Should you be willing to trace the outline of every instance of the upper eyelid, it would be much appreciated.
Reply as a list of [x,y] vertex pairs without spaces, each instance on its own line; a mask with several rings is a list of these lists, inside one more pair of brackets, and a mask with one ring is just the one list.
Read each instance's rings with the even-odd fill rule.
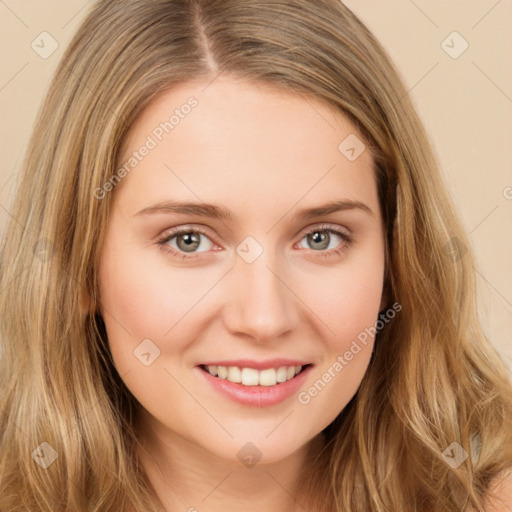
[[191,232],[197,232],[206,236],[216,243],[215,236],[212,236],[209,229],[203,226],[186,225],[175,227],[164,231],[160,238],[165,238],[169,240],[181,234]]
[[343,226],[326,223],[315,223],[301,229],[296,236],[298,236],[302,234],[306,234],[312,231],[316,230],[323,231],[323,230],[327,231],[331,230],[332,231],[337,231],[346,232],[347,235],[351,235],[353,231]]
[[[210,233],[211,229],[201,225],[186,224],[169,229],[162,237],[170,240],[181,233],[192,232],[196,231],[208,237],[216,244],[220,246],[222,245],[216,240],[216,236]],[[321,231],[339,231],[344,232],[348,236],[352,236],[352,231],[345,227],[323,222],[325,223],[313,223],[303,228],[296,233],[293,238],[300,236],[302,238],[315,229]]]

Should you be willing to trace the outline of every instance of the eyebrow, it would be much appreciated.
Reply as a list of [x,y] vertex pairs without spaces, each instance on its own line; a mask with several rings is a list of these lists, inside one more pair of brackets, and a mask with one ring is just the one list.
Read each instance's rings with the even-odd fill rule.
[[173,213],[180,214],[196,215],[220,219],[232,219],[232,215],[230,211],[220,206],[206,203],[180,202],[181,201],[165,201],[145,208],[137,212],[135,216],[159,213],[162,214],[168,213],[169,214]]
[[345,210],[358,209],[374,217],[374,213],[369,206],[362,202],[350,200],[338,200],[340,201],[335,201],[316,207],[299,210],[293,217],[293,219],[308,219],[333,213]]
[[[145,208],[137,212],[134,216],[154,214],[176,214],[195,215],[224,220],[234,219],[231,211],[221,206],[205,203],[200,203],[173,201],[165,201]],[[358,209],[374,217],[374,212],[364,202],[349,200],[334,201],[315,207],[298,210],[293,216],[293,220],[309,219],[345,210]]]

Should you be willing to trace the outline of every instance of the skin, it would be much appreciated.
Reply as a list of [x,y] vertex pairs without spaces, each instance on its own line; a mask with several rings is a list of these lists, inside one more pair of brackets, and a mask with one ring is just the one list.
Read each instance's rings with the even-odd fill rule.
[[[115,197],[99,265],[101,308],[115,365],[129,389],[143,407],[143,449],[140,457],[156,491],[167,510],[229,511],[234,510],[281,512],[302,509],[306,499],[299,496],[297,474],[323,446],[322,430],[331,423],[354,395],[366,371],[374,342],[370,336],[360,352],[307,404],[300,404],[296,394],[276,405],[261,408],[238,404],[206,385],[197,365],[207,360],[297,358],[314,364],[301,391],[309,389],[344,354],[362,331],[374,325],[383,302],[384,234],[371,155],[367,149],[352,163],[337,149],[341,141],[358,130],[342,115],[317,100],[268,86],[221,76],[210,84],[188,81],[156,97],[129,130],[119,162],[121,166],[146,140],[155,128],[193,95],[199,103],[113,190]],[[232,211],[232,219],[221,220],[192,214],[160,213],[136,215],[142,209],[169,199],[217,204]],[[168,253],[156,242],[174,227],[207,229],[195,253],[180,252],[198,257],[190,261]],[[360,201],[370,207],[372,215],[356,207],[305,220],[293,219],[297,210],[318,206],[334,200]],[[348,247],[336,234],[331,236],[328,248],[317,248],[304,231],[324,225],[350,233],[354,242]],[[263,248],[263,253],[251,264],[238,255],[235,248],[249,235]],[[161,352],[151,365],[145,366],[133,354],[143,339],[150,339]],[[237,458],[237,452],[250,441],[263,455],[255,466],[248,468]],[[185,245],[175,238],[166,244],[178,251]],[[330,250],[345,247],[339,255]]]

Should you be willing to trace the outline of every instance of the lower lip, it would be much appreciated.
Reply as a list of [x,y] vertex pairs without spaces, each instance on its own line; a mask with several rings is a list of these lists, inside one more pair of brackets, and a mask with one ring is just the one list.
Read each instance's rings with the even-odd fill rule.
[[278,404],[295,394],[303,383],[312,366],[311,364],[289,381],[271,386],[248,386],[238,383],[233,383],[225,379],[221,379],[212,375],[199,367],[197,369],[214,389],[238,403],[255,407],[264,407]]

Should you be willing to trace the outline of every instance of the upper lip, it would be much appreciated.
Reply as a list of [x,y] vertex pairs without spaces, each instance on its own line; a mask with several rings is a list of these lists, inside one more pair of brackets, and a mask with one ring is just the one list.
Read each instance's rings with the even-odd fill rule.
[[258,361],[247,359],[229,360],[211,361],[200,363],[200,366],[221,366],[228,367],[251,368],[262,370],[272,368],[278,368],[284,366],[304,366],[311,363],[293,359],[277,358],[279,359],[271,359],[262,361]]

